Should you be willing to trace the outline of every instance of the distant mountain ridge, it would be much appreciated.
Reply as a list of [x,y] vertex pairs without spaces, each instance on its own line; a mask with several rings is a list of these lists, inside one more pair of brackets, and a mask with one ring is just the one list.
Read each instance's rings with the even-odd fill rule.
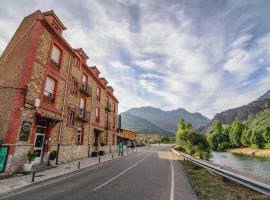
[[224,112],[218,113],[217,113],[211,121],[217,120],[221,122],[223,124],[229,124],[236,120],[242,121],[247,119],[252,116],[262,111],[262,110],[270,108],[270,90],[256,100],[246,105],[239,107],[223,111]]
[[143,134],[159,134],[172,135],[172,133],[163,129],[158,127],[147,120],[137,116],[133,115],[129,113],[123,113],[122,112],[121,117],[122,128],[129,129],[137,132]]
[[[206,117],[199,113],[191,113],[181,108],[174,110],[168,111],[164,111],[160,109],[148,106],[146,107],[134,108],[130,109],[120,115],[122,115],[122,127],[132,129],[138,127],[142,128],[150,133],[164,134],[163,133],[175,134],[177,127],[179,118],[182,117],[184,120],[193,124],[194,129],[197,129],[203,126],[207,126],[210,120]],[[150,126],[149,123],[160,129],[158,132],[142,125],[143,124],[142,120]],[[137,123],[138,118],[135,117],[139,117],[141,121],[140,122],[141,124]]]

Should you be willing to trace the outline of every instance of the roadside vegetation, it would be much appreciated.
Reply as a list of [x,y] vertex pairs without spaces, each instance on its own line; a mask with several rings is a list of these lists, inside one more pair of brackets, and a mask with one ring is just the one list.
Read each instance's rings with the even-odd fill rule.
[[169,143],[175,143],[175,137],[170,136],[166,135],[161,135],[159,136],[152,141],[151,143],[154,144]]
[[193,131],[191,123],[185,123],[185,122],[182,118],[179,120],[178,129],[176,135],[176,143],[178,146],[178,150],[179,150],[194,157],[195,157],[208,160],[210,158],[211,154],[210,145],[209,147],[208,141],[207,141],[205,136],[197,133]]
[[179,160],[182,165],[187,176],[194,190],[198,196],[202,200],[266,200],[270,198],[264,195],[263,195],[245,187],[214,174],[209,173],[206,169],[201,168],[195,165],[188,161]]
[[212,150],[217,151],[223,151],[230,148],[242,148],[246,147],[260,149],[270,149],[270,110],[267,109],[251,118],[245,122],[235,121],[230,125],[223,125],[218,121],[214,121],[207,136],[207,140]]

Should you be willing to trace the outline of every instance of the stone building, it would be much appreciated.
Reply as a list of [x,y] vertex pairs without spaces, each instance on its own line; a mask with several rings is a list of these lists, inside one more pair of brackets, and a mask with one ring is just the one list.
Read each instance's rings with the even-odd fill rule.
[[100,73],[96,66],[90,68],[87,64],[88,55],[80,48],[74,49],[61,35],[67,29],[53,11],[45,12],[37,11],[24,18],[0,58],[0,140],[3,146],[8,146],[8,157],[5,167],[5,172],[13,172],[18,170],[26,160],[26,155],[29,150],[35,152],[36,156],[33,164],[47,163],[49,154],[53,150],[59,151],[58,162],[62,163],[90,156],[92,151],[96,150],[93,144],[103,142],[107,145],[105,149],[109,151],[115,148],[117,140],[118,101],[113,93],[113,89],[104,77],[100,77]]

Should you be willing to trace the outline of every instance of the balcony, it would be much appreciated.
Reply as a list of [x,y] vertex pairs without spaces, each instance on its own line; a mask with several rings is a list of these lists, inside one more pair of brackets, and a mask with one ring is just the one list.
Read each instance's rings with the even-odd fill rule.
[[89,87],[90,86],[85,83],[82,83],[80,89],[81,94],[82,94],[87,97],[90,97],[91,95],[91,88]]
[[108,112],[112,112],[112,108],[111,104],[107,104],[105,108],[106,111]]
[[86,111],[85,109],[79,109],[79,112],[76,118],[77,120],[85,123],[90,121],[90,117],[91,113],[90,111]]
[[104,126],[106,130],[111,130],[111,123],[109,122],[105,122],[105,126]]
[[44,99],[45,101],[50,103],[54,103],[54,101],[53,94],[46,92],[45,91]]

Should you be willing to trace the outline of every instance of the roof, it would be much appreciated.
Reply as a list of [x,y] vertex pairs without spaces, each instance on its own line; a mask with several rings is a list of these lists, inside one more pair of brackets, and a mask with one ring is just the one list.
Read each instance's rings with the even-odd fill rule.
[[86,59],[90,59],[89,58],[88,56],[82,48],[78,48],[73,50],[81,52]]
[[53,15],[54,17],[61,26],[63,30],[66,30],[67,29],[61,21],[54,12],[53,10],[49,10],[51,11],[44,12],[42,13],[46,16],[49,15]]

